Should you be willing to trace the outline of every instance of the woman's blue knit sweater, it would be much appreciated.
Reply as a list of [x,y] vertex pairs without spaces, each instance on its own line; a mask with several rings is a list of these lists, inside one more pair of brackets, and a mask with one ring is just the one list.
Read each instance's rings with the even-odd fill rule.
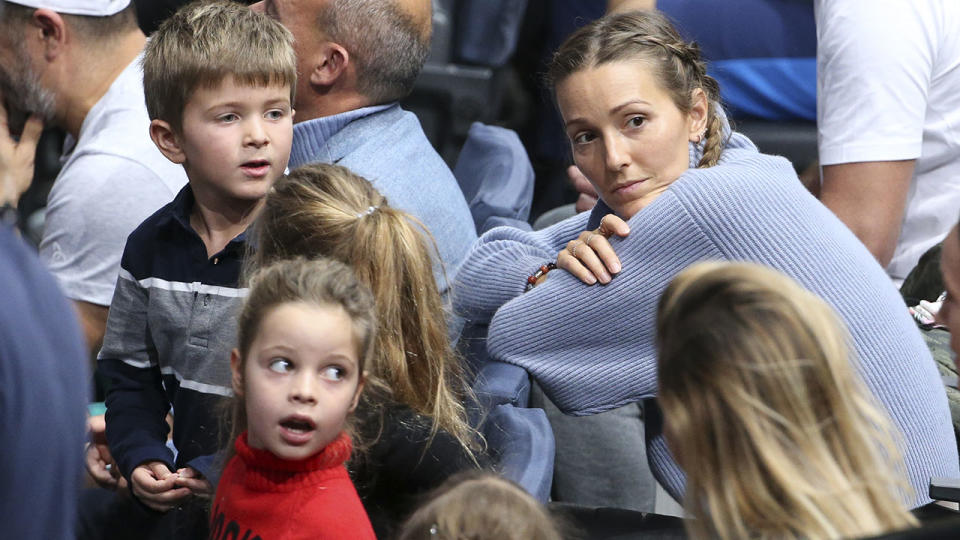
[[[960,477],[960,464],[944,388],[933,361],[900,296],[881,267],[855,236],[825,207],[804,189],[787,159],[760,154],[748,139],[733,133],[717,166],[686,171],[668,190],[629,220],[630,235],[610,240],[621,261],[623,270],[607,285],[588,286],[564,271],[554,270],[543,284],[523,295],[526,277],[542,264],[556,259],[557,253],[584,229],[593,228],[609,209],[601,201],[591,214],[577,216],[541,231],[530,232],[504,227],[487,232],[478,242],[459,273],[454,297],[456,309],[471,321],[491,320],[488,347],[492,357],[527,368],[562,411],[575,415],[594,414],[656,395],[655,317],[658,298],[674,276],[694,262],[705,260],[753,261],[782,271],[827,301],[847,324],[855,347],[859,374],[889,413],[904,439],[904,455],[917,506],[930,501],[927,492],[930,476]],[[648,434],[648,454],[653,472],[677,499],[683,492],[683,473],[672,460],[660,433]],[[699,150],[691,145],[691,164],[699,160]]]

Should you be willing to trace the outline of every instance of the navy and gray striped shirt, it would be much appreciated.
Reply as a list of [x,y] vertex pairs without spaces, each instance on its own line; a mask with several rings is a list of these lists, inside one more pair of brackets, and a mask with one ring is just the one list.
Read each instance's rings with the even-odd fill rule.
[[[220,252],[208,258],[205,245],[188,220],[195,201],[189,184],[169,203],[145,220],[129,237],[121,260],[121,269],[110,308],[102,350],[98,357],[99,369],[108,381],[106,422],[108,443],[122,473],[128,480],[134,468],[147,461],[163,461],[173,469],[190,465],[206,476],[212,456],[219,448],[223,398],[231,396],[229,358],[236,339],[236,316],[247,290],[238,287],[245,246],[245,232],[234,239]],[[172,406],[175,413],[173,441],[178,453],[176,460],[165,444],[169,428],[164,418]]]

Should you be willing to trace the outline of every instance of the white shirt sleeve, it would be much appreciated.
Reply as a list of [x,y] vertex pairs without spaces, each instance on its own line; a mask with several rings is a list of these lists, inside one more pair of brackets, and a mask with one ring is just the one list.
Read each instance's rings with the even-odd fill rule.
[[937,34],[931,9],[911,0],[818,0],[816,4],[818,43],[818,122],[820,163],[824,165],[855,162],[915,159],[921,155],[922,139],[935,47],[931,41]]

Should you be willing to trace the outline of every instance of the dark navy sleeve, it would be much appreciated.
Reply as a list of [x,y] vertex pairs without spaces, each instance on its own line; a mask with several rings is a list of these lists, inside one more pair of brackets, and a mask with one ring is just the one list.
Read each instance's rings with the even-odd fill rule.
[[108,385],[106,397],[106,433],[109,446],[123,476],[129,479],[134,468],[147,461],[163,461],[174,471],[173,454],[166,444],[169,427],[165,419],[170,408],[169,399],[164,390],[157,354],[150,335],[148,314],[149,292],[127,268],[137,249],[135,235],[131,235],[122,259],[120,273],[109,312],[103,346],[98,358],[98,366]]

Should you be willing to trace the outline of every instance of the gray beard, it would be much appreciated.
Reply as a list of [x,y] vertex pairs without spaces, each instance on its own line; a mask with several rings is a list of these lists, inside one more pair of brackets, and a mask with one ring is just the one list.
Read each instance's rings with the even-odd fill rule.
[[40,117],[45,123],[49,123],[53,118],[55,107],[55,96],[53,92],[43,87],[40,82],[39,77],[29,66],[22,51],[15,51],[16,62],[13,67],[15,71],[11,73],[4,69],[0,69],[0,91],[8,112],[9,128],[12,133],[18,133],[22,131],[23,125],[30,113]]

